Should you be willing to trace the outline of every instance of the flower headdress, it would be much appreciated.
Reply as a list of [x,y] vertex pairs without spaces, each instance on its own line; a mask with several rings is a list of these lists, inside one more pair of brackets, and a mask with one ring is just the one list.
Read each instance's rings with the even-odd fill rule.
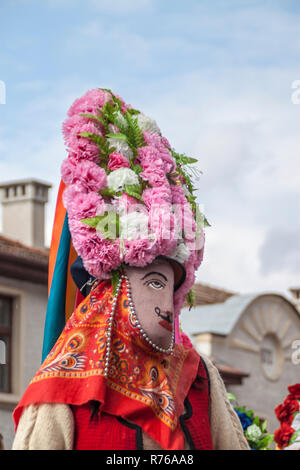
[[159,256],[169,257],[181,263],[186,268],[186,279],[174,295],[175,315],[178,315],[186,299],[191,303],[192,299],[191,290],[195,280],[195,273],[203,258],[204,242],[204,228],[208,223],[196,205],[190,165],[198,161],[175,151],[161,134],[156,122],[128,105],[118,96],[106,89],[93,89],[74,102],[63,125],[63,132],[68,154],[62,165],[62,178],[66,186],[63,199],[66,208],[73,245],[89,274],[99,279],[111,278],[116,286],[123,265],[141,267],[146,266]]

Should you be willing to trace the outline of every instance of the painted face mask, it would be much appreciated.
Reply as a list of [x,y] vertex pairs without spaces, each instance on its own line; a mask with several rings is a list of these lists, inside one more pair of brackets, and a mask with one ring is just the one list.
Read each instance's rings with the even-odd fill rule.
[[174,302],[173,298],[174,294],[174,273],[172,267],[167,261],[158,260],[145,268],[135,268],[129,267],[125,270],[131,286],[131,294],[138,320],[145,334],[145,338],[149,343],[167,350],[171,350],[174,342]]

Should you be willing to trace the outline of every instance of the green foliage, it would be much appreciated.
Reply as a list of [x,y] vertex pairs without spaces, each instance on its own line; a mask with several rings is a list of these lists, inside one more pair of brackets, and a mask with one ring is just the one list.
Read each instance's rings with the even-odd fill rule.
[[107,212],[103,215],[90,218],[82,219],[81,222],[93,228],[102,233],[103,236],[108,239],[115,239],[119,237],[119,214],[112,212]]
[[204,215],[204,226],[207,227],[211,227],[211,226],[206,217]]
[[[132,108],[128,108],[124,115],[122,111],[122,102],[118,97],[114,95],[110,89],[101,88],[101,90],[111,94],[111,99],[105,103],[102,109],[98,109],[98,115],[94,115],[90,113],[83,113],[80,115],[96,122],[101,123],[105,131],[105,136],[101,136],[90,132],[84,132],[79,134],[80,136],[91,140],[98,146],[100,151],[99,160],[99,165],[107,171],[107,166],[110,154],[117,149],[109,143],[107,139],[113,139],[125,142],[131,150],[134,158],[130,162],[130,167],[138,176],[143,170],[141,166],[132,162],[138,155],[137,149],[146,145],[143,133],[139,127],[137,116],[140,112]],[[184,154],[171,149],[171,153],[176,163],[176,170],[169,173],[167,177],[170,184],[178,184],[178,176],[181,176],[189,192],[186,197],[190,204],[192,211],[196,215],[197,209],[195,191],[193,185],[191,172],[197,173],[190,165],[197,163],[198,159],[189,157]],[[127,194],[139,200],[142,200],[142,192],[150,184],[140,178],[140,185],[130,185],[126,186],[125,190]],[[106,188],[99,193],[105,197],[112,197],[119,194]],[[201,228],[211,226],[204,215],[201,224]],[[116,133],[112,133],[109,128],[111,123],[120,130]]]
[[100,135],[89,132],[83,132],[78,134],[80,135],[80,136],[88,139],[92,141],[98,146],[101,153],[101,158],[103,158],[106,162],[108,159],[110,154],[115,151],[115,147],[111,147],[109,143],[105,137]]
[[195,292],[193,288],[187,293],[186,299],[187,303],[188,304],[190,309],[195,306],[195,302],[196,300],[195,296]]
[[231,401],[237,401],[237,398],[232,393],[228,392],[227,395],[227,396],[230,402]]
[[111,278],[113,291],[113,295],[116,295],[117,287],[118,284],[121,277],[122,271],[122,270],[123,269],[119,268],[115,270],[112,270],[111,273]]
[[142,200],[142,189],[141,185],[137,184],[133,184],[131,185],[126,185],[125,187],[125,191],[129,196],[134,197],[139,200]]
[[133,171],[138,175],[140,175],[140,174],[143,170],[143,168],[138,164],[133,164],[133,163],[132,161],[130,166]]
[[175,185],[177,185],[178,178],[178,174],[176,172],[172,171],[168,173],[167,172],[167,176],[166,174],[169,183]]
[[131,146],[136,149],[141,147],[145,145],[145,142],[143,134],[138,125],[138,121],[136,117],[135,119],[132,114],[127,110],[125,114],[125,118],[128,124],[128,132],[127,134],[128,140]]
[[82,118],[83,117],[102,123],[100,124],[103,124],[103,120],[98,113],[98,115],[96,115],[89,113],[81,113],[79,114]]
[[111,197],[116,196],[116,194],[114,190],[110,188],[107,187],[103,188],[103,189],[99,191],[99,194],[104,197]]
[[[244,434],[246,438],[251,449],[256,450],[270,450],[270,447],[274,440],[274,435],[267,432],[267,420],[262,421],[255,413],[252,409],[248,409],[244,406],[234,406],[235,410],[246,415],[250,420],[251,424],[247,426],[244,430]],[[228,399],[231,401],[237,402],[237,398],[232,394],[227,392]]]
[[[101,139],[113,138],[125,141],[131,149],[135,158],[137,155],[137,148],[144,146],[146,144],[144,139],[143,134],[138,125],[138,120],[134,117],[141,112],[134,109],[127,109],[124,116],[122,112],[122,101],[113,94],[111,90],[102,88],[102,90],[111,94],[112,100],[106,102],[102,108],[103,109],[98,109],[98,115],[94,116],[93,114],[85,113],[80,114],[83,116],[101,123],[104,127],[106,136]],[[103,140],[96,139],[95,134],[89,133],[82,133],[81,136],[89,138],[99,145],[102,156],[108,156],[109,145],[105,147]],[[109,123],[117,126],[120,132],[115,134],[109,132]]]
[[193,164],[198,162],[198,160],[194,158],[188,157],[184,154],[180,154],[174,151],[173,150],[175,160],[178,165],[185,166],[189,164]]
[[126,135],[122,133],[109,133],[105,135],[107,136],[106,137],[124,141],[129,144],[129,143],[128,139]]

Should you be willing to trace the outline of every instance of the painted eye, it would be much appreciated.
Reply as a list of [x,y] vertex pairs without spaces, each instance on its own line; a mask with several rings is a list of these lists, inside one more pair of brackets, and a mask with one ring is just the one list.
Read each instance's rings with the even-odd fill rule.
[[151,280],[147,280],[145,284],[149,287],[150,287],[156,290],[160,290],[165,288],[165,284],[161,281],[159,280],[153,279]]

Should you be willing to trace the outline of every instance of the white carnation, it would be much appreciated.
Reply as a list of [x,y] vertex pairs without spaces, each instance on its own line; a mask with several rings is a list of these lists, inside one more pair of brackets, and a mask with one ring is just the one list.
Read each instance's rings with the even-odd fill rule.
[[124,141],[113,137],[109,137],[107,140],[109,143],[111,147],[115,147],[115,151],[121,154],[129,160],[131,160],[133,157],[133,153],[129,145]]
[[155,133],[159,133],[157,134],[161,135],[161,132],[155,120],[152,119],[146,116],[142,113],[141,113],[137,115],[138,124],[141,130],[144,131],[149,131]]
[[190,251],[188,247],[187,247],[185,243],[179,243],[173,253],[172,253],[170,257],[176,260],[181,263],[183,263],[188,260],[188,259],[190,255]]
[[128,128],[128,124],[123,114],[119,111],[118,111],[115,116],[115,120],[114,121],[116,126],[120,128]]
[[137,174],[132,170],[128,168],[123,167],[113,171],[108,175],[107,180],[108,187],[113,190],[117,192],[122,191],[124,190],[126,185],[128,185],[139,184],[139,180]]
[[119,222],[120,238],[129,240],[133,240],[143,238],[147,238],[148,234],[148,226],[149,218],[147,214],[141,212],[133,211],[135,212],[128,213],[120,217]]
[[261,429],[255,424],[251,424],[247,429],[247,434],[250,440],[255,441],[259,439],[261,437],[262,433]]

